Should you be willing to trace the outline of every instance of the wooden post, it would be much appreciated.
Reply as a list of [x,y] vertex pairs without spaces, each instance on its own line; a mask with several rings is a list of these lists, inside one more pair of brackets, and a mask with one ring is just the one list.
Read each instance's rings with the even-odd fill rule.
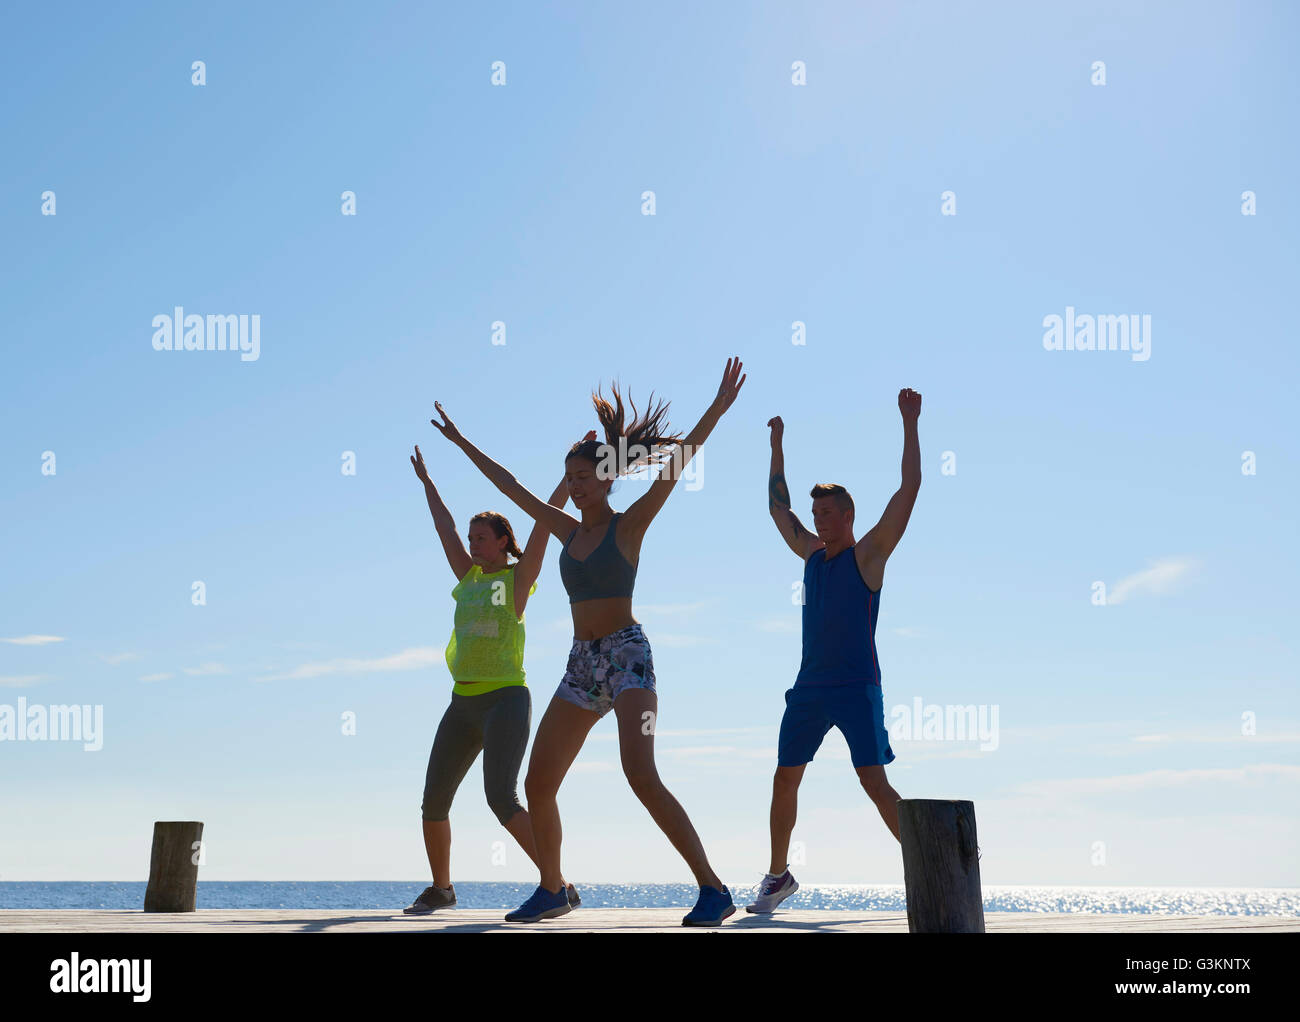
[[196,821],[170,822],[155,822],[153,834],[149,878],[144,901],[144,912],[191,912],[195,910],[199,852],[204,823]]
[[985,933],[974,808],[972,801],[956,800],[904,799],[898,802],[899,821],[904,867],[909,932]]

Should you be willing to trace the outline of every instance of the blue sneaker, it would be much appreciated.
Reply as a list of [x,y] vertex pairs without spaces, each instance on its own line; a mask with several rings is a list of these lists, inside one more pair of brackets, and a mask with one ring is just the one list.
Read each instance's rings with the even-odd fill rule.
[[692,911],[683,918],[683,926],[717,926],[736,911],[729,889],[724,885],[720,891],[712,886],[701,886],[698,900]]
[[553,893],[539,885],[533,894],[517,909],[504,917],[506,921],[531,923],[567,914],[571,909],[567,889]]

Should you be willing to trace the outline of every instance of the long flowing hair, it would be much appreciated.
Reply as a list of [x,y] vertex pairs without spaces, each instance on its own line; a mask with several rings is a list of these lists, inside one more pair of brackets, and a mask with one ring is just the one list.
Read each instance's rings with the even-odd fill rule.
[[606,440],[580,441],[572,445],[565,458],[578,457],[591,461],[604,471],[600,474],[605,478],[618,478],[643,466],[662,465],[672,457],[672,447],[682,444],[684,436],[670,432],[667,417],[668,402],[655,403],[652,390],[649,408],[638,416],[635,403],[628,397],[634,418],[630,424],[625,424],[626,412],[616,381],[612,385],[613,405],[598,391],[592,394],[593,403]]

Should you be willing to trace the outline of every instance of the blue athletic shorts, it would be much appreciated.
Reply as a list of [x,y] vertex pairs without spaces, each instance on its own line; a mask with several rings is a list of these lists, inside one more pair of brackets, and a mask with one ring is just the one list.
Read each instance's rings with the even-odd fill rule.
[[839,686],[794,686],[785,693],[786,708],[781,722],[778,745],[778,766],[798,766],[811,761],[831,727],[838,727],[849,745],[853,767],[888,764],[895,759],[884,723],[882,690],[880,686],[865,683]]

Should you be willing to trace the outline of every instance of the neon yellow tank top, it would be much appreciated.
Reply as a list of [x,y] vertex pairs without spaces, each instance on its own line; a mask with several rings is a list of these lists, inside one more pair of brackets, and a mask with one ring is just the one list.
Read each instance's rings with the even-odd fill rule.
[[[526,685],[523,658],[525,638],[524,617],[514,618],[514,565],[486,575],[478,564],[474,564],[450,593],[456,601],[454,628],[445,653],[447,666],[455,682],[452,692],[463,695],[483,694],[503,687]],[[530,596],[537,589],[535,581],[529,591]]]

